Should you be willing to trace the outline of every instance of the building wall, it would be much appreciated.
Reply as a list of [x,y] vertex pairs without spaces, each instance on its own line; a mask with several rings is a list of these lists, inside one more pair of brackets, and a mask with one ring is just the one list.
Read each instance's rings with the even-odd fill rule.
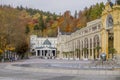
[[[47,39],[51,42],[53,47],[57,47],[57,51],[59,51],[59,58],[65,58],[82,59],[99,59],[100,57],[100,53],[106,53],[108,59],[108,52],[109,46],[108,48],[109,43],[108,38],[109,40],[109,31],[112,31],[114,39],[113,45],[116,50],[118,55],[120,56],[120,36],[119,38],[120,32],[120,6],[116,5],[115,4],[112,8],[109,3],[106,3],[105,9],[103,11],[100,19],[97,19],[93,21],[87,23],[87,26],[78,30],[77,31],[70,34],[64,34],[58,30],[58,34],[57,38],[39,38],[35,35],[32,35],[30,39],[31,49],[31,51],[37,47],[41,47],[44,41]],[[107,18],[110,14],[111,15],[113,19],[113,26],[109,29],[107,29]]]
[[35,48],[40,47],[44,47],[49,45],[43,45],[44,42],[47,38],[51,43],[50,47],[52,47],[57,48],[57,38],[55,37],[37,37],[37,35],[31,35],[30,38],[30,51],[33,52],[35,51]]
[[[72,33],[69,35],[64,35],[60,33],[58,35],[58,49],[60,52],[61,58],[70,58],[89,59],[97,59],[101,56],[98,55],[101,53],[105,53],[107,55],[107,59],[111,57],[109,57],[110,52],[110,48],[109,48],[111,44],[114,46],[112,48],[116,51],[113,53],[117,53],[115,55],[120,58],[120,36],[119,38],[120,32],[120,7],[119,5],[115,5],[111,6],[109,2],[107,2],[103,11],[101,15],[101,18],[87,23],[87,26],[78,30],[77,31]],[[110,37],[114,38],[113,39],[113,43],[108,42],[110,41]],[[109,22],[110,15],[113,20],[112,19],[112,24],[111,26],[111,21]],[[69,56],[63,56],[63,54],[67,54]],[[63,39],[63,41],[61,40],[59,39]],[[66,52],[68,53],[65,53]]]
[[[116,51],[116,55],[119,56],[120,59],[120,40],[119,42],[120,38],[119,36],[120,34],[120,6],[119,5],[115,5],[111,7],[109,4],[110,3],[106,3],[105,9],[103,10],[101,19],[102,19],[103,26],[101,32],[102,36],[101,34],[102,38],[102,52],[105,52],[107,54],[107,58],[109,58],[108,54],[109,56],[109,46],[108,48],[109,44],[108,42],[109,40],[108,41],[109,36],[109,32],[112,31],[114,40],[113,44],[114,46],[113,47]],[[108,22],[107,24],[108,19],[106,19],[110,16],[111,16],[113,20],[113,24],[109,29],[107,26]]]
[[[89,59],[94,59],[93,49],[96,47],[97,47],[97,42],[95,43],[94,39],[96,35],[97,36],[99,37],[99,48],[101,45],[101,37],[100,39],[101,35],[100,33],[102,26],[101,19],[97,19],[97,20],[92,21],[86,24],[88,25],[86,27],[76,31],[77,32],[72,33],[69,35],[64,35],[59,32],[58,35],[58,49],[60,52],[60,58],[65,58],[65,56],[63,56],[64,52],[68,52],[66,54],[70,55],[66,57],[69,58],[74,58],[85,59],[86,57],[84,57],[85,53],[84,52],[86,51],[81,51],[85,48],[90,49],[90,48],[92,49],[92,53],[91,54],[93,55],[90,55],[90,50],[88,50],[88,55],[86,52],[87,56],[86,54],[88,60]],[[87,43],[85,43],[85,39],[87,39]],[[90,45],[90,41],[91,39],[92,43]],[[94,42],[96,45],[96,46],[94,46]],[[76,51],[79,50],[79,53]],[[81,58],[80,56],[81,54]],[[73,56],[70,56],[71,55]]]

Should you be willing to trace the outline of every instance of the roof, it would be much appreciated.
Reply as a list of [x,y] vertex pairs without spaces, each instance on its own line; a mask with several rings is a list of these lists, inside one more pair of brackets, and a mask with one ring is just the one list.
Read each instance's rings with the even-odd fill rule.
[[47,39],[46,39],[43,44],[44,45],[51,45],[51,42]]
[[37,47],[34,49],[43,49],[45,47]]
[[46,48],[53,49],[57,49],[53,47],[37,47],[34,49],[42,49]]
[[72,32],[61,32],[62,35],[71,35]]

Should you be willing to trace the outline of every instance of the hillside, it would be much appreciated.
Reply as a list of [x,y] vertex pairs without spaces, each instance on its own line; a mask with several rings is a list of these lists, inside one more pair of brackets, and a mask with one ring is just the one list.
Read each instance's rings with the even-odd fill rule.
[[[24,8],[21,6],[16,8],[18,9],[16,10],[27,12],[25,13],[27,17],[28,15],[30,19],[30,20],[27,25],[26,28],[27,26],[26,30],[27,29],[26,33],[27,32],[30,34],[35,34],[39,36],[57,36],[56,33],[57,35],[56,31],[56,28],[53,29],[53,27],[51,28],[52,25],[55,21],[56,23],[56,21],[59,17],[59,15],[54,14],[56,13],[51,13],[48,11],[49,12],[45,12],[41,10],[29,8]],[[52,28],[52,32],[51,30]]]
[[99,5],[98,3],[95,5],[93,5],[88,8],[86,6],[83,11],[79,11],[78,14],[76,10],[74,15],[73,17],[70,13],[70,11],[66,11],[59,19],[58,21],[58,25],[59,25],[62,31],[67,32],[72,32],[76,31],[76,30],[86,26],[86,23],[93,20],[98,19],[101,17],[102,11],[104,8],[104,3],[100,3]]
[[[54,13],[53,14],[49,12],[45,12],[34,9],[22,8],[23,9],[16,7],[18,8],[13,8],[10,6],[6,6],[6,5],[4,6],[0,6],[0,54],[4,52],[5,50],[9,50],[14,51],[20,54],[20,55],[24,55],[24,54],[29,48],[29,36],[32,34],[36,34],[40,36],[49,36],[46,34],[49,34],[51,36],[56,36],[57,33],[55,28],[51,28],[52,24],[56,21],[59,16]],[[50,32],[50,28],[52,29]],[[54,33],[56,33],[55,35]]]

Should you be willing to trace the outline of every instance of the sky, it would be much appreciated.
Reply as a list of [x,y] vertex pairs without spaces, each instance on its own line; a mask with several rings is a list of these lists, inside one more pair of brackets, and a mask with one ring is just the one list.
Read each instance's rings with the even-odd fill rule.
[[73,13],[74,15],[75,10],[79,11],[84,9],[85,7],[89,7],[90,5],[94,5],[94,4],[102,2],[106,3],[108,1],[106,0],[0,0],[0,4],[3,4],[1,5],[5,4],[9,5],[10,3],[10,5],[15,7],[18,6],[23,5],[21,6],[26,7],[38,9],[45,11],[50,11],[52,13],[56,12],[54,13],[59,14],[61,13],[62,15],[66,10],[70,10],[72,15]]

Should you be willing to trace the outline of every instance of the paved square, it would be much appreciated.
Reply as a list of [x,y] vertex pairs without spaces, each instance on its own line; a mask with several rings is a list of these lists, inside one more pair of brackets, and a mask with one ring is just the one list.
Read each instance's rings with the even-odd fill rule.
[[[65,60],[53,60],[37,59],[28,59],[30,60],[19,61],[21,62],[5,63],[0,63],[0,80],[120,80],[120,74],[119,76],[120,71],[118,69],[117,71],[113,70],[85,70],[78,68],[67,68],[66,66],[62,67],[65,63],[66,64],[71,66],[71,64],[74,65],[73,67],[78,64],[82,66],[82,65],[86,65],[87,67],[87,64],[91,63],[91,61],[77,61],[69,60],[71,61]],[[29,66],[25,66],[25,65],[23,67],[23,63],[24,64],[29,64]],[[62,66],[59,66],[58,64],[62,64]],[[57,67],[54,65],[57,64],[57,65]],[[113,71],[114,71],[114,73],[110,72]],[[38,65],[33,65],[36,64]],[[55,66],[50,66],[53,65]]]

